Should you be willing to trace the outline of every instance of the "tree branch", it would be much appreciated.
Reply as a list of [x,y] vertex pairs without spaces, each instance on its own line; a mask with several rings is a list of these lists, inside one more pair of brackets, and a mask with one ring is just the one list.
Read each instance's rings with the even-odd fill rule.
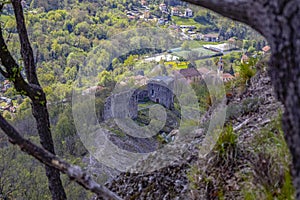
[[[268,22],[267,15],[267,10],[264,5],[269,1],[263,0],[182,0],[184,1],[193,4],[201,6],[214,11],[224,16],[244,23],[250,26],[259,32],[263,35],[265,34],[265,29]],[[260,19],[262,19],[262,15],[266,16],[264,21]]]
[[[36,70],[33,53],[29,40],[26,28],[22,6],[20,0],[12,0],[16,21],[18,33],[21,45],[21,56],[22,56],[25,68],[25,72],[27,77],[28,83],[23,79],[21,72],[22,69],[17,64],[10,53],[4,41],[0,23],[0,57],[1,61],[5,68],[7,73],[9,76],[9,80],[13,81],[16,90],[22,94],[24,94],[30,98],[32,102],[32,111],[33,115],[36,120],[37,124],[38,133],[40,137],[40,142],[43,148],[54,155],[55,153],[52,136],[50,128],[49,115],[47,108],[47,103],[46,96],[42,88],[40,87],[36,73]],[[46,165],[45,167],[48,180],[49,188],[53,199],[58,200],[63,200],[67,199],[60,177],[59,170],[56,169],[50,166]],[[82,185],[87,184],[85,183],[81,183]]]
[[29,83],[32,84],[39,85],[39,84],[36,72],[35,65],[34,57],[32,47],[31,47],[28,35],[24,17],[22,5],[20,0],[12,0],[12,4],[13,6],[16,19],[17,28],[20,41],[21,45],[21,54],[24,63],[26,76]]
[[23,93],[21,92],[26,92],[26,95],[28,95],[32,92],[36,93],[32,90],[32,89],[24,79],[21,74],[20,72],[20,68],[17,63],[11,55],[6,44],[4,40],[1,22],[0,25],[0,59],[2,64],[5,68],[6,72],[6,74],[2,74],[5,76],[11,81],[13,82],[17,91]]
[[120,200],[122,199],[105,187],[97,183],[78,166],[71,165],[63,160],[42,148],[23,138],[14,127],[9,124],[3,117],[4,116],[0,115],[0,127],[9,138],[9,141],[13,144],[19,146],[21,150],[32,156],[47,166],[52,167],[69,176],[71,179],[76,181],[77,183],[101,197],[105,199],[111,199]]

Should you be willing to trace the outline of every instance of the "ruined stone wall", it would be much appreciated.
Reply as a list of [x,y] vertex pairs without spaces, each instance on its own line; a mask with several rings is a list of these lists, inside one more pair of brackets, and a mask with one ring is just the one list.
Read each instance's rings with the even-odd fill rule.
[[112,118],[130,118],[135,119],[138,115],[138,99],[137,92],[132,90],[128,91],[127,91],[112,95],[106,99],[104,106],[103,116],[104,120],[106,120]]
[[173,96],[174,96],[171,90],[165,86],[157,83],[149,83],[147,86],[149,99],[154,102],[158,103],[164,106],[169,109],[172,109],[174,106],[174,100]]
[[138,101],[140,102],[144,102],[149,100],[148,91],[149,90],[141,90],[137,92],[138,97]]
[[103,118],[105,120],[113,118],[130,118],[135,119],[138,115],[138,102],[141,102],[149,100],[162,105],[169,109],[174,108],[174,95],[170,89],[166,85],[153,82],[147,84],[147,90],[139,90],[141,89],[127,91],[116,94],[112,94],[111,96],[107,98],[104,105]]

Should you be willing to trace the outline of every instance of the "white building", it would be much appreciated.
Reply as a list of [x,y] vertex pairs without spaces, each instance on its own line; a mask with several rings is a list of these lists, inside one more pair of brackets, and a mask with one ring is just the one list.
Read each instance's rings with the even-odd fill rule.
[[162,3],[161,5],[160,3],[159,9],[163,12],[167,12],[167,8],[166,4]]
[[187,17],[193,17],[193,12],[190,8],[187,8],[186,10],[185,8],[185,12],[184,16]]

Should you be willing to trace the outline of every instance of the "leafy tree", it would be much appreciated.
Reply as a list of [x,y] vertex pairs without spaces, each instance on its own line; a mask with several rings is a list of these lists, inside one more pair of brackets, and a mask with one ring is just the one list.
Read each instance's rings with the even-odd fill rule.
[[[19,36],[21,45],[21,55],[23,59],[26,73],[27,81],[25,81],[21,74],[20,66],[16,62],[8,50],[5,41],[4,41],[2,28],[0,23],[0,60],[6,71],[1,70],[2,75],[8,79],[12,81],[15,87],[18,92],[27,96],[31,99],[32,103],[32,107],[33,115],[36,120],[38,132],[40,137],[40,141],[43,147],[51,153],[55,154],[53,142],[50,127],[48,112],[46,105],[46,97],[44,92],[40,85],[36,72],[36,67],[35,65],[33,52],[30,44],[25,24],[23,12],[21,2],[17,0],[13,0],[12,3],[14,10],[17,26]],[[60,179],[60,175],[58,171],[46,165],[47,177],[48,175],[49,188],[51,192],[54,199],[66,199],[66,195]],[[0,11],[3,7],[3,4],[1,4]]]
[[113,80],[111,73],[112,72],[109,72],[105,70],[103,70],[103,71],[99,73],[98,77],[99,81],[99,85],[106,87],[108,87],[112,86]]
[[181,48],[184,50],[188,50],[186,51],[190,50],[190,46],[188,41],[184,41],[181,46]]
[[251,42],[248,40],[243,40],[243,49],[247,49],[246,50],[251,46]]
[[[50,129],[50,125],[49,114],[47,106],[47,101],[45,93],[41,86],[37,76],[36,67],[33,50],[29,41],[28,33],[26,27],[21,1],[17,0],[12,0],[12,5],[14,10],[21,49],[21,55],[24,67],[26,77],[26,81],[22,74],[21,66],[16,61],[10,52],[4,38],[2,25],[0,22],[0,58],[1,64],[4,68],[0,68],[1,74],[12,82],[17,92],[28,97],[31,101],[32,113],[35,119],[40,141],[43,148],[40,147],[28,140],[23,138],[16,129],[9,124],[1,114],[0,117],[0,127],[9,138],[11,143],[15,144],[21,147],[21,149],[46,165],[45,167],[50,191],[53,199],[58,200],[67,198],[60,177],[59,171],[67,174],[72,178],[73,178],[84,187],[94,192],[101,197],[108,199],[120,199],[119,197],[102,186],[99,185],[90,178],[86,173],[82,172],[81,168],[77,166],[73,166],[66,162],[58,158],[55,154],[52,136]],[[0,5],[0,12],[3,8],[4,4],[1,0]],[[39,184],[33,184],[39,188],[40,188]],[[45,195],[43,198],[47,198]]]

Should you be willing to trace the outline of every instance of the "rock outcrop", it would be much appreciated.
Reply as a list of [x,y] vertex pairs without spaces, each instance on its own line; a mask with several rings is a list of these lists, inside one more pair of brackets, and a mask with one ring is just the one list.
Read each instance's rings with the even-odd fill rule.
[[[147,174],[122,173],[107,185],[107,187],[118,194],[125,199],[151,199],[155,200],[162,199],[212,199],[214,198],[206,194],[195,194],[191,189],[187,175],[192,165],[199,161],[198,154],[198,147],[201,143],[203,138],[202,131],[200,131],[189,143],[181,145],[181,147],[188,151],[180,151],[183,149],[177,149],[176,151],[177,155],[182,153],[181,158],[169,166]],[[259,132],[259,130],[269,124],[274,117],[278,114],[278,110],[282,108],[281,104],[275,99],[270,79],[265,72],[258,72],[255,77],[253,77],[243,93],[238,96],[236,95],[229,101],[227,113],[227,123],[232,124],[234,130],[238,135],[239,143],[246,143],[250,141],[249,139]],[[241,180],[233,175],[226,177],[226,172],[224,172],[224,178],[228,180],[228,188],[230,188],[234,191],[239,189],[239,186],[234,187],[230,185],[238,185]],[[197,193],[201,192],[201,188]],[[230,198],[234,198],[233,194]]]

